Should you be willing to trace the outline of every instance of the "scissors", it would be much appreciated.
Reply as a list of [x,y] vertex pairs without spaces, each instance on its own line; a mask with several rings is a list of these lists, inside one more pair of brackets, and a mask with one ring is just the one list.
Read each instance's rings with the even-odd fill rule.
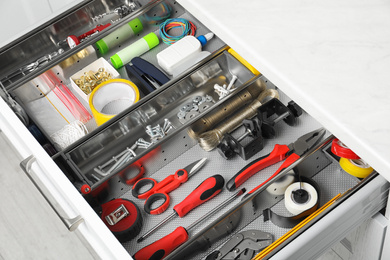
[[[134,197],[141,199],[146,199],[144,206],[145,211],[149,214],[160,214],[165,211],[168,207],[170,203],[170,198],[168,195],[168,193],[178,188],[181,184],[185,182],[201,168],[206,162],[207,158],[203,158],[192,163],[185,167],[186,168],[179,169],[173,174],[166,177],[165,179],[158,183],[155,179],[151,178],[143,178],[137,181],[134,185],[132,189],[132,193]],[[160,206],[153,208],[152,205],[155,201],[163,200]],[[144,187],[151,185],[151,187],[144,192],[140,192],[146,188]]]

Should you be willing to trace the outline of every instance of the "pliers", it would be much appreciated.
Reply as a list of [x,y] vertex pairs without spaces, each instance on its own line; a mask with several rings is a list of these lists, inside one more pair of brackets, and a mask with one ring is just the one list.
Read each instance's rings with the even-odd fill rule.
[[233,177],[227,182],[226,186],[229,191],[233,191],[234,190],[241,185],[248,179],[256,173],[261,170],[276,163],[286,159],[284,162],[274,174],[264,182],[255,188],[246,195],[252,193],[274,177],[281,171],[289,166],[300,158],[318,143],[322,138],[325,135],[326,131],[323,127],[314,131],[308,133],[300,137],[294,142],[288,145],[282,145],[276,144],[274,148],[270,154],[266,155],[255,160],[251,162],[243,168]]
[[272,244],[273,240],[272,236],[270,233],[257,230],[247,230],[235,235],[228,241],[218,250],[210,254],[205,260],[232,260],[236,259],[245,260],[250,260],[258,253],[263,249]]

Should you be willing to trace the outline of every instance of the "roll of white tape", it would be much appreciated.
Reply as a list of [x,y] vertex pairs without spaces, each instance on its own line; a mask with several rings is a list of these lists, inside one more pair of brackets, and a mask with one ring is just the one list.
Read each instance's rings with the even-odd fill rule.
[[276,196],[283,195],[285,192],[288,186],[292,184],[293,183],[295,179],[293,170],[292,170],[287,173],[287,174],[276,181],[269,185],[266,189],[269,193]]
[[316,205],[319,198],[316,189],[311,185],[305,182],[295,182],[288,187],[285,192],[285,206],[288,211],[293,214],[297,215],[311,208]]
[[94,117],[98,126],[102,125],[104,123],[129,107],[135,103],[139,100],[139,91],[137,87],[133,82],[123,79],[112,79],[102,83],[95,88],[90,95],[89,102],[90,107]]

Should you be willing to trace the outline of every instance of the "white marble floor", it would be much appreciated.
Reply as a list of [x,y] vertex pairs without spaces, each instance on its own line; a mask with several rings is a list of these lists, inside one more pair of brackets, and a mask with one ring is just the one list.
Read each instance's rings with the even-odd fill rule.
[[4,133],[0,133],[0,241],[0,260],[29,259],[82,259],[87,260],[93,258],[76,235],[76,234],[68,231],[60,220],[19,166],[19,162],[13,149],[7,142],[3,134]]

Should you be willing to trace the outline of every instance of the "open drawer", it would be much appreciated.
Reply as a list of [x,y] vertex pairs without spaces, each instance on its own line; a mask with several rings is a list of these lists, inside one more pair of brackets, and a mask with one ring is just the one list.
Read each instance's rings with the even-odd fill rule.
[[[45,196],[68,228],[76,231],[98,259],[129,259],[138,251],[168,234],[180,226],[187,227],[209,212],[218,211],[187,232],[189,236],[166,259],[203,259],[221,249],[226,242],[242,232],[255,229],[269,233],[271,246],[250,252],[260,258],[312,258],[317,256],[348,231],[384,207],[389,187],[387,182],[374,171],[367,177],[360,179],[345,172],[330,149],[333,136],[329,132],[301,158],[290,165],[257,190],[249,192],[270,177],[282,164],[281,160],[253,175],[237,189],[245,188],[250,194],[231,201],[220,210],[219,206],[234,195],[223,185],[222,192],[194,209],[182,218],[178,217],[162,226],[149,237],[138,243],[137,238],[171,215],[171,209],[207,178],[220,174],[226,183],[250,162],[271,152],[277,144],[288,145],[301,136],[322,127],[317,121],[304,111],[300,114],[300,108],[276,86],[244,61],[216,36],[205,45],[203,50],[212,53],[195,61],[174,76],[167,75],[168,80],[149,93],[140,89],[140,100],[125,109],[103,124],[96,122],[85,96],[74,85],[75,80],[72,76],[89,65],[102,59],[111,66],[110,57],[152,32],[158,32],[158,25],[168,13],[172,17],[189,19],[197,26],[197,34],[205,34],[210,31],[174,1],[108,1],[96,1],[74,9],[39,29],[26,38],[3,50],[0,59],[11,62],[10,66],[1,70],[1,81],[12,98],[20,104],[26,114],[6,97],[14,112],[1,99],[0,127],[24,159],[21,165]],[[155,215],[144,212],[144,200],[133,197],[134,176],[140,175],[160,181],[176,171],[202,158],[207,158],[206,164],[186,182],[170,193],[170,205],[165,212]],[[296,179],[307,178],[316,183],[319,204],[314,213],[291,226],[276,224],[280,218],[270,216],[292,216],[285,207],[284,192],[277,194],[271,190],[290,174],[292,169]],[[140,209],[137,213],[142,219],[137,230],[124,235],[112,234],[101,206],[118,199],[129,200]],[[143,22],[143,30],[104,54],[100,53],[95,43],[136,18]],[[251,132],[241,126],[243,119],[224,134],[225,146],[201,145],[194,136],[221,126],[227,127],[234,118],[239,118],[243,111],[248,114],[246,122]],[[79,35],[96,26],[96,17],[107,23],[115,14],[108,12],[119,6],[131,6],[131,10],[102,31],[92,35],[73,48],[62,40],[69,35]],[[53,135],[75,119],[80,119],[88,132],[62,146]],[[156,54],[169,46],[161,43],[140,57],[158,67]],[[72,114],[57,92],[66,89],[72,92],[67,94],[79,100]],[[123,67],[115,70],[122,79],[133,80]],[[20,58],[16,54],[32,43],[38,45]],[[227,89],[229,84],[231,89],[224,98],[218,92],[218,86]],[[126,221],[126,216],[111,214],[107,214],[118,218],[116,222]],[[289,245],[300,239],[306,242],[298,247]],[[263,93],[260,104],[252,102]],[[80,117],[79,109],[85,109],[85,117]],[[42,56],[46,57],[44,62],[34,63]],[[268,214],[269,221],[264,221],[264,214]],[[32,63],[37,65],[33,68],[26,66]],[[43,56],[54,51],[55,55]],[[165,255],[157,254],[155,259]]]

